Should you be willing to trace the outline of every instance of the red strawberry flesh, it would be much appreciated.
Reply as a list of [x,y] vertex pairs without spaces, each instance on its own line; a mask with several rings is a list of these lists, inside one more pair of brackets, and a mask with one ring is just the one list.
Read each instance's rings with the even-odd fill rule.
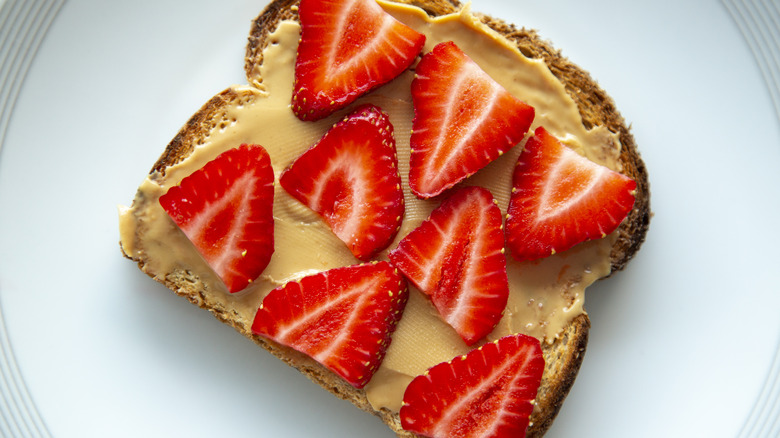
[[494,80],[452,42],[439,43],[431,52],[424,55],[417,67],[411,90],[414,109],[413,131],[410,140],[412,151],[410,163],[410,187],[418,197],[429,198],[437,195],[484,167],[521,141],[534,119],[534,109],[513,96]]
[[500,319],[509,295],[501,213],[488,190],[477,187],[463,187],[451,195],[420,226],[409,233],[389,255],[390,260],[424,293],[428,295],[444,320],[455,329],[468,345],[472,345],[492,331]]
[[448,438],[471,437],[524,437],[533,407],[532,401],[536,396],[544,368],[544,362],[539,340],[518,333],[487,344],[451,361],[434,366],[424,374],[415,378],[406,389],[400,414],[403,429],[425,436]]
[[301,38],[298,48],[295,69],[295,82],[292,103],[293,112],[302,120],[318,120],[347,105],[362,95],[390,81],[409,67],[421,51],[426,37],[394,19],[373,0],[301,0],[299,10],[301,26]]
[[368,260],[391,243],[399,228],[404,215],[404,201],[398,169],[393,129],[388,117],[373,105],[365,105],[358,108],[331,128],[319,142],[299,157],[280,177],[280,184],[288,193],[319,214],[358,259]]
[[507,244],[515,258],[519,260],[532,260],[570,249],[575,245],[588,240],[603,238],[617,228],[634,206],[636,183],[632,179],[589,160],[567,147],[540,126],[527,142],[519,158],[513,174],[513,189],[508,210],[506,225]]
[[405,280],[389,262],[375,262],[366,264],[337,268],[306,277],[273,290],[266,297],[257,312],[252,327],[254,333],[295,349],[311,357],[342,377],[356,388],[361,388],[367,384],[381,363],[390,344],[392,334],[407,302],[408,294]]
[[268,153],[260,145],[245,145],[226,151],[200,169],[183,179],[179,185],[172,187],[159,199],[159,203],[194,245],[200,254],[221,279],[231,293],[245,289],[249,283],[258,277],[269,263],[274,249],[273,206],[273,189],[274,175]]

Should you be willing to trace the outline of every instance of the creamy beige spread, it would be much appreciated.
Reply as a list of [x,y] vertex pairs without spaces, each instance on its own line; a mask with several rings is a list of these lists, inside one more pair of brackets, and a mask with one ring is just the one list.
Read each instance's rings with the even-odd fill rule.
[[[156,277],[180,268],[197,274],[212,297],[250,323],[265,294],[286,282],[323,270],[360,263],[316,214],[294,199],[276,183],[274,203],[275,253],[263,274],[246,290],[232,296],[157,202],[160,195],[225,150],[246,143],[260,144],[269,152],[276,176],[315,142],[350,108],[319,122],[301,122],[290,110],[295,56],[300,28],[296,22],[282,22],[271,36],[272,43],[263,51],[263,64],[253,72],[262,78],[262,85],[232,87],[243,96],[240,104],[228,108],[221,122],[187,159],[167,169],[165,175],[151,174],[141,185],[132,207],[120,207],[121,246],[128,255],[145,260],[145,270]],[[540,124],[575,150],[594,161],[619,171],[617,137],[604,128],[585,130],[574,102],[542,61],[526,59],[512,44],[477,20],[466,5],[460,13],[431,19],[421,9],[392,3],[379,2],[389,13],[427,36],[424,53],[440,42],[452,40],[507,90],[536,109],[536,117],[530,133]],[[583,313],[584,288],[610,272],[609,255],[614,235],[538,261],[520,263],[507,256],[510,297],[504,316],[488,340],[493,340],[511,333],[523,333],[551,342],[573,318]],[[470,350],[452,328],[443,322],[427,298],[410,284],[410,299],[382,366],[365,389],[375,410],[384,407],[397,411],[407,384],[426,369]],[[413,114],[410,91],[413,75],[409,70],[393,82],[360,99],[352,107],[368,101],[384,109],[395,128],[400,175],[403,181],[406,211],[397,239],[378,258],[385,259],[388,251],[396,247],[399,240],[426,219],[439,201],[418,199],[408,190],[409,142]],[[489,188],[505,215],[510,196],[512,171],[521,150],[521,144],[469,178],[465,183]]]

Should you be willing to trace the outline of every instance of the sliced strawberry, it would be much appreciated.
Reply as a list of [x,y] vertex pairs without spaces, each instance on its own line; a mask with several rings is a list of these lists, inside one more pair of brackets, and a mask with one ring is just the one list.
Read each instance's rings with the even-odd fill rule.
[[231,293],[242,290],[262,273],[269,262],[274,249],[273,199],[274,174],[267,151],[262,146],[242,144],[239,148],[226,151],[189,176],[185,177],[178,186],[171,187],[158,202],[194,245],[209,265],[223,281]]
[[634,205],[636,184],[632,179],[589,160],[567,147],[540,126],[532,137],[528,140],[515,168],[513,176],[513,188],[507,215],[506,228],[507,245],[517,260],[533,260],[566,250],[581,242],[604,237],[616,229],[625,218]]
[[381,363],[390,344],[392,335],[404,309],[408,298],[406,282],[394,267],[387,262],[374,262],[366,264],[338,268],[312,275],[273,290],[266,297],[257,312],[252,327],[253,332],[295,349],[311,357],[342,377],[357,389],[365,386]]
[[532,402],[537,394],[545,364],[539,341],[529,336],[518,334],[508,336],[487,344],[449,362],[442,363],[431,368],[424,374],[415,378],[406,389],[400,411],[400,419],[404,429],[428,437],[456,438],[465,437],[524,437],[533,408]]
[[426,37],[396,20],[382,9],[375,0],[301,0],[299,10],[301,37],[297,53],[292,109],[300,120],[318,120],[347,105],[362,95],[390,81],[409,67],[421,51]]
[[416,69],[416,74],[411,87],[414,110],[413,130],[410,140],[412,151],[410,162],[410,187],[418,197],[429,198],[437,195],[479,170],[521,141],[534,119],[534,109],[510,94],[486,73],[451,41],[439,44],[422,58]]
[[367,260],[390,244],[398,231],[404,214],[403,194],[398,170],[393,128],[388,117],[373,105],[363,105],[330,129],[319,142],[299,157],[280,177],[280,184],[288,193],[322,216],[334,232],[349,248],[358,259]]
[[508,284],[501,213],[488,190],[478,187],[462,187],[442,203],[420,226],[409,233],[389,255],[391,262],[424,293],[430,296],[432,302],[442,317],[470,346],[491,332],[500,319],[508,299]]

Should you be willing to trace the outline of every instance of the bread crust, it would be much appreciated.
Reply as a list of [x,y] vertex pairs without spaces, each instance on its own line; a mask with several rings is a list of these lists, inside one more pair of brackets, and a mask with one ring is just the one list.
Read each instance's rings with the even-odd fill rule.
[[[639,249],[645,238],[650,220],[649,186],[647,172],[631,133],[612,100],[585,71],[572,63],[550,44],[542,40],[534,30],[519,29],[498,19],[478,14],[482,21],[514,43],[527,57],[543,59],[556,77],[564,83],[567,91],[576,103],[586,128],[601,125],[618,134],[622,147],[619,160],[625,173],[637,182],[636,201],[633,209],[618,230],[619,236],[611,252],[612,273],[622,270]],[[196,305],[209,311],[221,321],[227,324],[335,395],[380,418],[400,437],[417,437],[412,433],[402,429],[398,415],[386,409],[375,411],[368,402],[365,391],[354,388],[315,361],[293,350],[252,334],[250,321],[245,321],[210,298],[203,283],[191,272],[177,271],[155,279]],[[542,345],[546,365],[527,436],[534,437],[543,435],[553,422],[578,373],[586,349],[590,324],[587,314],[582,314],[573,320],[557,340]],[[227,108],[244,98],[237,90],[228,89],[209,100],[180,130],[155,164],[151,173],[165,174],[166,168],[186,158],[197,144],[218,124]],[[262,63],[262,51],[269,43],[268,36],[281,20],[298,20],[297,0],[273,0],[252,23],[246,50],[245,71],[250,85],[261,86],[262,80],[254,68]],[[456,12],[460,4],[444,0],[401,0],[400,2],[420,7],[433,16]],[[134,258],[142,271],[146,272],[143,257]]]

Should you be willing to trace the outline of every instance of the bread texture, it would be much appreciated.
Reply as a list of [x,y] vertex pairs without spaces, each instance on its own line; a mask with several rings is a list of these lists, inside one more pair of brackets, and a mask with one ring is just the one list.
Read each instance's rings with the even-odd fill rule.
[[[553,73],[563,84],[576,103],[585,127],[604,126],[618,135],[622,148],[619,159],[625,173],[637,182],[635,206],[618,230],[618,238],[611,251],[612,274],[622,270],[639,249],[645,238],[651,217],[648,175],[629,128],[612,100],[586,72],[566,59],[561,53],[532,30],[520,29],[499,19],[477,14],[482,21],[514,43],[526,57],[543,59]],[[230,326],[338,397],[348,400],[357,407],[379,417],[400,437],[413,437],[417,435],[403,430],[398,415],[386,409],[375,411],[369,403],[364,391],[355,388],[305,355],[252,334],[251,321],[228,309],[215,300],[203,281],[191,271],[175,270],[155,279],[196,305],[209,311]],[[546,366],[527,436],[542,436],[550,427],[574,381],[583,359],[588,339],[590,322],[586,313],[572,320],[555,342],[542,344]],[[252,97],[234,89],[227,89],[207,102],[181,129],[152,168],[152,174],[165,175],[167,168],[187,157],[203,138],[223,120],[226,109]],[[273,0],[252,23],[246,52],[245,69],[250,85],[261,86],[263,79],[257,75],[257,66],[263,62],[262,51],[270,42],[268,37],[281,20],[297,20],[297,0]],[[401,2],[417,6],[434,16],[456,12],[461,5],[445,0],[405,0]],[[143,251],[125,257],[132,258],[146,272]]]

